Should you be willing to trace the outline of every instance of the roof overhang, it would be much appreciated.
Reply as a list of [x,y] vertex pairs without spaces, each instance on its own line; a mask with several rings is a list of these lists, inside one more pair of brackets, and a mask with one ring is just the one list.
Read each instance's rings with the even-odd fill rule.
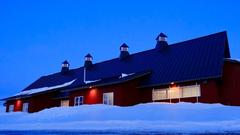
[[229,58],[225,58],[224,61],[227,62],[235,63],[240,64],[240,60]]
[[155,84],[147,85],[143,85],[136,88],[142,89],[144,88],[155,87],[166,86],[171,85],[172,82],[176,83],[177,84],[185,83],[190,82],[194,82],[206,80],[218,79],[222,77],[223,76],[214,76],[216,77],[212,76],[214,77],[205,77],[196,79],[192,79],[180,81],[173,81],[164,83]]
[[147,75],[151,74],[151,71],[142,71],[144,72],[139,72],[132,75],[130,75],[126,77],[120,78],[116,80],[104,81],[104,78],[103,81],[99,81],[91,83],[85,84],[86,85],[76,86],[71,88],[67,87],[60,88],[58,89],[54,89],[37,93],[26,95],[22,95],[9,97],[7,98],[1,99],[1,101],[6,101],[20,99],[29,98],[33,96],[37,96],[38,95],[47,93],[57,91],[66,92],[73,91],[77,90],[86,89],[90,87],[99,87],[111,85],[119,84],[123,83],[136,79],[143,77]]
[[97,82],[91,83],[84,85],[79,86],[72,88],[71,88],[64,90],[61,91],[74,91],[78,90],[91,88],[100,87],[106,86],[119,84],[128,82],[129,81],[143,77],[151,74],[151,71],[143,71],[145,72],[140,72],[133,74],[135,75],[131,75],[127,77],[126,77],[111,81],[104,81],[104,78],[103,81],[99,81]]

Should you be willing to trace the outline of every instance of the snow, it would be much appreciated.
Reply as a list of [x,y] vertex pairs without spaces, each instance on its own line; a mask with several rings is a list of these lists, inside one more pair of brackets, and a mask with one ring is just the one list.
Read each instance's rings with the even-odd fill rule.
[[16,94],[15,96],[25,95],[29,95],[32,94],[46,91],[59,88],[65,87],[70,85],[77,79],[75,79],[69,82],[67,82],[63,84],[49,87],[44,87],[35,89],[25,90],[27,91],[22,91]]
[[175,104],[163,103],[150,103],[146,104],[141,104],[129,107],[110,106],[101,104],[95,105],[85,105],[74,107],[58,107],[44,110],[40,112],[30,114],[21,112],[13,113],[0,113],[0,130],[45,130],[49,129],[54,130],[110,130],[141,131],[151,131],[174,132],[222,132],[239,131],[240,127],[240,107],[226,106],[220,104],[182,103]]
[[84,82],[87,84],[95,82],[102,80],[100,79],[96,80],[92,80],[86,81]]
[[118,78],[123,78],[134,74],[136,73],[125,74],[127,73],[122,73],[120,77]]

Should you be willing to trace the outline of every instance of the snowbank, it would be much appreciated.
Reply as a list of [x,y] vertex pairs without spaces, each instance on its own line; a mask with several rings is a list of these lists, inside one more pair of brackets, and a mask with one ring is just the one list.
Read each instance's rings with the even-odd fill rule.
[[176,104],[160,103],[150,103],[148,104],[142,104],[130,107],[124,107],[101,105],[84,105],[76,107],[63,107],[47,109],[40,112],[31,114],[23,113],[0,113],[0,130],[39,130],[43,129],[66,130],[129,130],[152,131],[179,132],[203,132],[210,131],[216,132],[235,131],[239,131],[240,127],[240,107],[225,106],[218,104],[202,104],[180,103]]

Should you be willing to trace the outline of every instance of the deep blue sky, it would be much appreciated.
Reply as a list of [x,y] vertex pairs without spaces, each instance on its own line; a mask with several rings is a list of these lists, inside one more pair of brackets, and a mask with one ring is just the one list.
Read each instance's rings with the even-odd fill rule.
[[125,41],[130,47],[130,52],[134,53],[155,47],[155,37],[161,32],[168,34],[168,41],[170,44],[221,31],[227,30],[228,34],[231,52],[232,57],[240,59],[240,1],[218,0],[203,0],[199,1],[191,0],[178,0],[174,1],[168,0],[163,1],[157,0],[149,0],[144,2],[139,0],[121,0],[117,1],[111,0],[108,1],[98,0],[58,0],[54,1],[46,0],[33,1],[33,0],[26,1],[26,0],[13,1],[0,1],[0,73],[1,77],[0,82],[0,98],[14,94],[22,89],[41,76],[60,71],[61,67],[61,62],[68,59],[73,69],[83,65],[83,58],[89,51],[93,56],[95,62],[111,59],[119,56],[119,46]]

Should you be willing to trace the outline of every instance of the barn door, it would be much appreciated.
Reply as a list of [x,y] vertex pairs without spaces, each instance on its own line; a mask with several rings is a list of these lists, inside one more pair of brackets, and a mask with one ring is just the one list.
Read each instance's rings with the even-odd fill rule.
[[109,92],[107,93],[103,93],[103,104],[109,105],[113,105],[114,103],[114,97],[113,92]]
[[23,112],[28,112],[29,107],[29,103],[23,103],[22,113]]

